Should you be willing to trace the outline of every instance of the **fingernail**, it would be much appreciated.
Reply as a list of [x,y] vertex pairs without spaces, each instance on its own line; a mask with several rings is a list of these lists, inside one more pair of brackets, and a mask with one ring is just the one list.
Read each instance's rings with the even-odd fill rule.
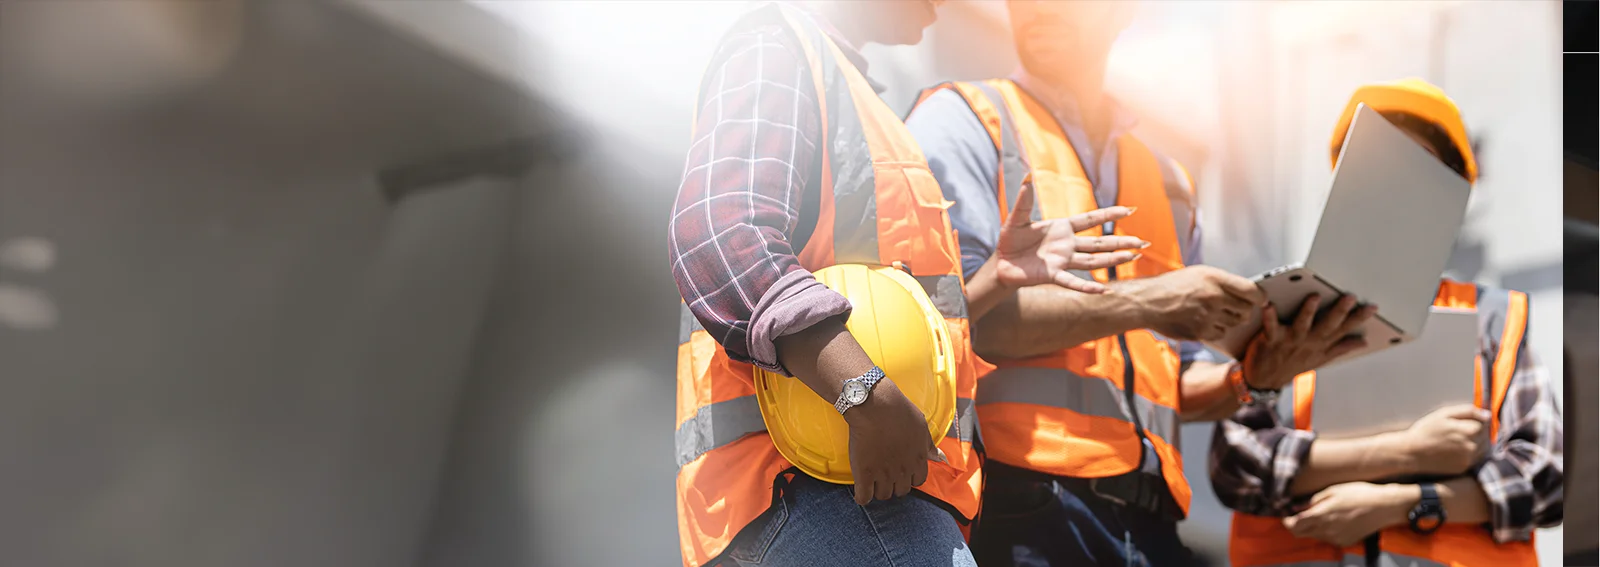
[[1144,249],[1149,247],[1153,244],[1150,242],[1146,241],[1141,244],[1140,249]]
[[936,448],[936,452],[937,456],[934,460],[937,462],[948,463],[947,457],[944,452],[940,449]]
[[1142,257],[1142,253],[1135,253],[1129,261],[1135,261]]
[[1128,214],[1130,215],[1137,211],[1138,207],[1127,207],[1128,209]]

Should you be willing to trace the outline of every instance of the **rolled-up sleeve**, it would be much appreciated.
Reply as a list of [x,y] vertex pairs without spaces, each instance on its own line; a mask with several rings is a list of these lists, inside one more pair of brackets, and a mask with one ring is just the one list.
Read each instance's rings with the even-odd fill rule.
[[800,264],[791,241],[801,217],[801,197],[813,175],[821,131],[819,114],[803,52],[774,24],[731,35],[721,44],[710,68],[670,226],[668,243],[674,277],[681,295],[693,315],[731,358],[783,373],[773,341],[828,318],[850,313],[849,300],[816,281]]
[[1524,340],[1517,355],[1516,369],[1500,410],[1498,435],[1490,456],[1474,474],[1490,503],[1491,518],[1490,527],[1496,542],[1523,541],[1530,539],[1535,528],[1556,526],[1561,523],[1564,515],[1563,422],[1548,375]]
[[1295,502],[1289,487],[1307,459],[1316,434],[1284,425],[1275,411],[1269,408],[1251,405],[1241,408],[1230,419],[1217,422],[1209,454],[1209,475],[1213,489],[1220,502],[1228,508],[1251,515],[1280,517],[1292,515]]
[[993,254],[1001,229],[997,189],[998,183],[999,155],[986,129],[960,94],[951,90],[942,90],[930,96],[915,108],[906,121],[907,127],[920,146],[947,200],[954,203],[948,210],[952,227],[956,231],[961,252],[964,277],[970,278]]

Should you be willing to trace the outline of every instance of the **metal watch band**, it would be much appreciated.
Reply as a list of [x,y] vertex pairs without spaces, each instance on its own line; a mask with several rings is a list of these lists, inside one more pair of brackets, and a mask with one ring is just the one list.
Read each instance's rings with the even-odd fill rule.
[[851,383],[858,383],[865,387],[867,397],[877,383],[886,376],[880,367],[875,366],[859,376],[846,381],[838,399],[835,403],[835,409],[842,415],[847,410],[860,404],[850,403],[847,397],[847,392]]

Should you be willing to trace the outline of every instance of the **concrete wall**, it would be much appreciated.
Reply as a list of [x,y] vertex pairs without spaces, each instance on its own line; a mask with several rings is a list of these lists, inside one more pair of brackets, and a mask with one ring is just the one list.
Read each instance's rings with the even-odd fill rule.
[[43,25],[33,4],[5,3],[0,15],[0,215],[0,456],[0,564],[64,566],[391,566],[412,564],[428,523],[462,379],[474,363],[477,339],[508,248],[517,184],[485,178],[464,180],[396,203],[386,202],[375,179],[383,168],[537,131],[527,99],[383,30],[319,3],[257,3],[250,9],[240,51],[219,75],[131,106],[97,106],[120,96],[63,98],[29,70],[17,26]]

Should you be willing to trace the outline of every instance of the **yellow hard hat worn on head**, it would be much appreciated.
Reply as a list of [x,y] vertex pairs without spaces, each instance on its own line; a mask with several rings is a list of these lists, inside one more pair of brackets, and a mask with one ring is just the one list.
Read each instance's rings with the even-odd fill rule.
[[1476,182],[1478,168],[1460,111],[1454,101],[1436,86],[1417,78],[1409,78],[1396,81],[1364,85],[1356,90],[1347,104],[1334,131],[1330,142],[1331,160],[1336,165],[1341,147],[1354,118],[1358,104],[1364,104],[1378,112],[1400,112],[1410,114],[1439,126],[1461,154],[1465,164],[1466,179],[1470,182]]
[[[847,264],[826,267],[814,273],[817,280],[847,298],[854,307],[845,325],[869,356],[901,392],[921,410],[927,420],[929,435],[935,442],[944,437],[954,419],[956,380],[955,352],[944,319],[916,279],[898,268]],[[823,399],[798,380],[756,367],[754,377],[759,408],[775,446],[782,455],[803,472],[818,479],[837,484],[853,483],[849,457],[849,427],[831,401]]]

